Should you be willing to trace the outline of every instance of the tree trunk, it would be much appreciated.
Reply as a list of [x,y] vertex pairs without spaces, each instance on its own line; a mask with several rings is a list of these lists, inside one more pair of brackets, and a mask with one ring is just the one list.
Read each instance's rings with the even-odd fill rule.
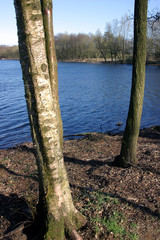
[[[54,94],[57,94],[57,89],[52,89],[57,87],[56,83],[52,84],[52,79],[50,71],[50,67],[48,54],[46,52],[46,42],[44,30],[41,1],[39,0],[14,0],[16,12],[18,30],[19,44],[20,58],[23,75],[25,90],[25,94],[27,105],[30,123],[33,142],[36,149],[36,157],[39,175],[39,200],[38,215],[43,227],[41,228],[44,235],[44,239],[49,240],[53,239],[60,240],[65,239],[65,235],[68,234],[71,239],[81,239],[75,229],[85,224],[85,219],[74,207],[71,195],[67,174],[65,169],[60,136],[58,128],[60,119],[57,114],[58,94],[55,98]],[[54,64],[54,58],[52,63]]]
[[58,122],[59,126],[58,126],[60,137],[62,147],[63,145],[63,127],[60,110],[59,104],[58,89],[58,78],[57,65],[57,61],[55,47],[53,29],[52,9],[52,0],[41,0],[43,16],[43,20],[45,35],[46,47],[46,51],[48,62],[49,72],[51,84],[52,94],[55,105],[56,111],[57,109]]
[[148,0],[135,0],[134,26],[134,42],[133,59],[132,82],[131,96],[129,110],[124,134],[122,144],[120,156],[115,160],[115,164],[118,164],[119,166],[126,167],[132,164],[136,164],[137,162],[136,156],[137,144],[138,137],[142,112],[144,92],[145,78],[145,74],[146,52],[146,46],[147,24],[147,10]]

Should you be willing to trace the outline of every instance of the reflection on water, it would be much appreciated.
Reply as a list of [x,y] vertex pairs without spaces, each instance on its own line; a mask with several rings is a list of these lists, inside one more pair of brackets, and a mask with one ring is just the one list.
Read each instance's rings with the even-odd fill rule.
[[[60,104],[64,129],[64,135],[93,131],[104,132],[114,132],[124,130],[125,124],[121,126],[116,125],[117,122],[125,122],[127,115],[129,103],[131,83],[132,65],[103,64],[69,63],[58,63],[59,83],[59,90]],[[19,61],[14,61],[8,60],[4,61],[0,60],[0,109],[1,113],[0,118],[0,148],[4,148],[26,141],[31,141],[28,119],[24,94],[22,76]],[[153,66],[146,66],[146,80],[144,104],[141,127],[147,127],[151,125],[160,125],[159,100],[160,102],[160,68]]]

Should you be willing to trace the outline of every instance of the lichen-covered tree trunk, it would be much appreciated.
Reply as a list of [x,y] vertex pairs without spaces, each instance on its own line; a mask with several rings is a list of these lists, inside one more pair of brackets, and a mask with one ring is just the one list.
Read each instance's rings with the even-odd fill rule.
[[137,148],[137,143],[139,132],[141,118],[142,112],[144,92],[145,78],[145,74],[146,52],[146,43],[147,21],[147,10],[148,0],[135,0],[134,24],[134,41],[133,60],[132,81],[132,85],[130,103],[126,126],[123,138],[120,156],[115,160],[115,164],[118,164],[119,166],[126,167],[132,164],[137,164],[136,152]]
[[55,106],[57,113],[58,118],[58,122],[59,126],[58,127],[60,136],[60,140],[62,147],[63,145],[63,127],[60,110],[59,104],[58,89],[58,82],[57,65],[57,61],[55,47],[53,30],[53,26],[52,7],[52,0],[41,0],[42,7],[43,19],[45,35],[46,47],[46,51],[48,62],[50,79],[52,92],[54,103],[55,101]]
[[[59,122],[60,120],[57,112],[58,98],[58,94],[55,98],[54,94],[57,94],[57,89],[52,89],[58,87],[56,82],[53,84],[48,54],[46,48],[47,43],[44,29],[42,9],[42,0],[14,0],[17,21],[19,42],[20,58],[23,75],[25,89],[25,93],[32,135],[33,142],[36,148],[36,157],[39,175],[39,199],[38,216],[42,224],[39,229],[43,229],[44,239],[49,240],[53,239],[58,240],[65,239],[66,234],[71,239],[81,239],[75,230],[85,224],[85,219],[74,207],[71,195],[70,189],[64,164],[59,126]],[[54,65],[54,57],[52,60]]]

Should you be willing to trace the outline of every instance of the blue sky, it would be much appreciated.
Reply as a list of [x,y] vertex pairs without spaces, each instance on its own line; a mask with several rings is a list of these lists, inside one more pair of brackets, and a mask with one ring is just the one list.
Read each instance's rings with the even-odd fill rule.
[[[134,0],[53,0],[54,26],[54,30],[55,34],[60,33],[68,32],[69,33],[87,33],[92,32],[94,35],[98,28],[99,28],[102,33],[105,31],[106,22],[112,22],[113,19],[119,19],[126,14],[130,14],[134,12]],[[7,45],[13,45],[17,44],[17,34],[15,14],[13,0],[1,0],[0,9],[0,45],[4,44]],[[159,8],[160,4],[160,0],[149,0],[149,5],[148,9],[150,10]]]

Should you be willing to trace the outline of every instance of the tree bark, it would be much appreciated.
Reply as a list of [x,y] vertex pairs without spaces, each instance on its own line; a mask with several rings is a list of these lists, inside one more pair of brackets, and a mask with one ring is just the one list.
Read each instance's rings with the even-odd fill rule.
[[[46,35],[44,30],[41,0],[14,0],[17,21],[19,44],[20,58],[23,75],[26,101],[30,123],[33,142],[36,149],[36,157],[39,175],[39,199],[38,216],[41,221],[43,227],[41,228],[44,235],[44,239],[49,240],[53,239],[58,240],[65,239],[66,234],[70,236],[70,239],[81,239],[75,229],[76,229],[85,224],[85,219],[74,207],[71,194],[63,157],[61,139],[59,129],[59,118],[57,114],[58,104],[58,95],[55,98],[54,94],[58,94],[56,90],[52,88],[58,86],[51,80],[53,80],[51,75],[57,74],[55,72],[51,73],[52,68],[48,60],[49,59],[48,54],[46,51]],[[52,58],[52,64],[54,64],[54,58]]]
[[136,151],[137,153],[137,144],[141,119],[143,103],[144,92],[145,78],[145,74],[146,52],[146,47],[147,25],[147,10],[148,0],[135,0],[134,24],[134,43],[133,58],[132,81],[132,85],[130,103],[126,126],[122,142],[121,152],[119,157],[115,160],[115,164],[120,165],[118,166],[126,167],[133,164],[137,164]]
[[58,88],[58,78],[57,65],[57,61],[55,47],[54,39],[53,26],[52,7],[52,0],[41,0],[43,16],[43,20],[45,35],[46,47],[46,51],[48,63],[50,79],[52,92],[53,98],[57,112],[58,120],[58,126],[60,137],[61,146],[63,146],[63,125],[61,117],[60,109],[59,105]]

